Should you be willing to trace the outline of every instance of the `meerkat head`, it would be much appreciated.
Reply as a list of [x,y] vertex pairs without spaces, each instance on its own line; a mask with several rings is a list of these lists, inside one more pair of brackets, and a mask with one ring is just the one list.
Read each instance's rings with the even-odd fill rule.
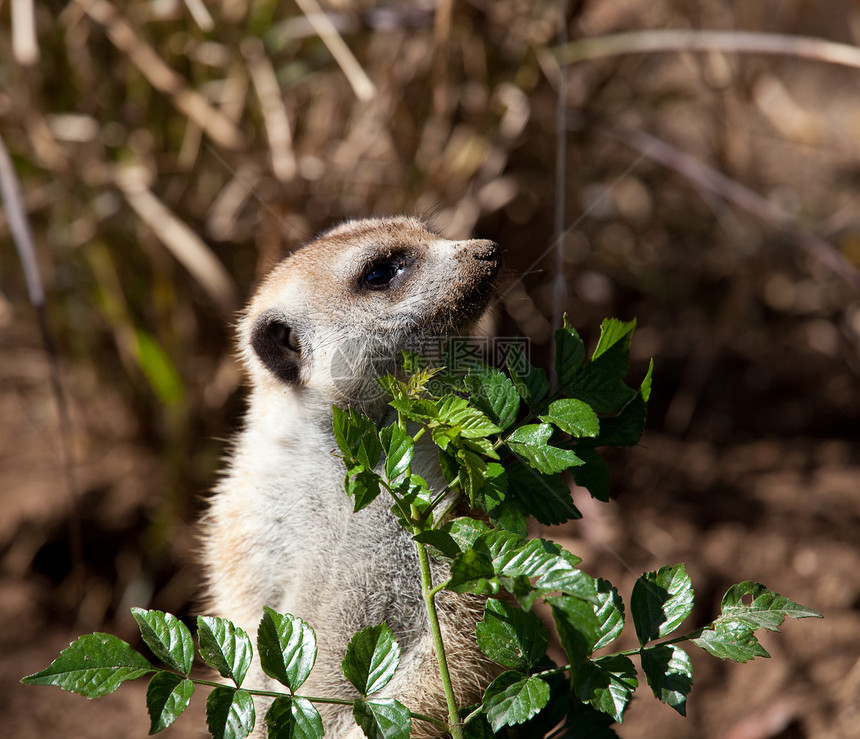
[[403,348],[415,349],[434,337],[451,337],[465,331],[485,312],[501,262],[497,244],[484,240],[447,241],[415,218],[399,217],[351,221],[328,231],[281,262],[262,283],[240,323],[240,347],[254,385],[278,388],[304,388],[338,404],[365,404],[368,393],[377,394],[375,378],[395,368]]

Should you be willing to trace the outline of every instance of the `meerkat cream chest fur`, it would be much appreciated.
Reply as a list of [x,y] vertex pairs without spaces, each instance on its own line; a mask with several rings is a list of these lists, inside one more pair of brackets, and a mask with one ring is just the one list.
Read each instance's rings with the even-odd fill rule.
[[[215,614],[231,620],[254,636],[265,606],[301,617],[316,629],[319,649],[316,665],[302,694],[348,698],[356,696],[339,667],[351,635],[360,628],[387,622],[402,649],[401,665],[384,692],[416,711],[445,719],[446,710],[420,587],[417,556],[409,534],[398,525],[383,496],[355,515],[343,487],[344,470],[332,432],[332,405],[356,407],[382,425],[391,412],[374,379],[394,367],[402,349],[421,345],[422,340],[465,333],[486,309],[500,264],[498,246],[483,240],[449,241],[432,232],[418,219],[402,217],[352,221],[331,230],[282,261],[261,284],[239,322],[239,349],[251,382],[245,426],[235,441],[224,476],[215,491],[204,527],[203,553],[210,607]],[[454,656],[452,679],[461,704],[479,699],[492,670],[475,646],[473,632],[482,607],[474,597],[443,593],[437,600],[446,648]],[[348,706],[319,706],[328,737],[362,737]],[[416,455],[417,472],[441,487],[442,479],[433,454]],[[249,688],[276,689],[257,664],[244,681]],[[415,721],[413,736],[434,736],[432,724]]]

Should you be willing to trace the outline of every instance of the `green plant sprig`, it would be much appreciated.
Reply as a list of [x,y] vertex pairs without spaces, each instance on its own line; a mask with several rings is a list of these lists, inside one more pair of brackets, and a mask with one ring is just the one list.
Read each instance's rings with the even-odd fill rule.
[[[693,609],[694,589],[682,563],[641,575],[632,589],[628,608],[640,646],[616,652],[607,651],[625,629],[626,606],[613,584],[582,572],[579,558],[548,539],[527,538],[527,517],[552,525],[581,516],[561,475],[567,472],[596,499],[608,500],[609,471],[597,448],[636,444],[644,430],[653,364],[638,388],[626,384],[634,322],[604,321],[596,347],[587,359],[583,341],[566,319],[556,335],[558,391],[551,394],[545,371],[532,366],[518,348],[509,355],[506,372],[474,364],[463,377],[426,367],[417,355],[404,354],[404,379],[388,376],[378,380],[396,413],[396,421],[382,428],[354,409],[333,408],[333,432],[345,466],[344,486],[357,513],[384,492],[392,498],[392,512],[413,538],[418,555],[421,586],[447,706],[447,721],[414,712],[395,699],[377,696],[394,675],[400,660],[400,647],[385,623],[360,630],[351,639],[341,667],[359,698],[311,697],[296,693],[311,673],[316,656],[316,637],[311,626],[294,616],[265,609],[257,634],[257,649],[263,671],[286,688],[284,693],[242,687],[254,653],[248,634],[227,620],[211,617],[197,618],[198,649],[204,661],[233,685],[190,678],[194,642],[188,629],[171,614],[133,609],[144,641],[169,670],[158,669],[116,636],[93,634],[79,638],[46,669],[23,679],[26,683],[55,685],[93,698],[114,691],[122,682],[153,673],[146,696],[153,734],[167,727],[186,709],[196,684],[213,688],[207,700],[207,724],[215,739],[244,739],[255,724],[254,696],[274,699],[264,715],[269,737],[322,737],[324,728],[314,703],[351,704],[356,722],[370,738],[409,739],[413,719],[430,722],[457,739],[483,739],[495,735],[541,737],[563,722],[571,734],[587,730],[597,739],[615,737],[610,724],[621,721],[639,682],[631,657],[637,657],[654,696],[684,716],[693,681],[690,657],[679,645],[688,642],[720,658],[741,662],[769,656],[754,634],[760,628],[776,631],[786,618],[821,617],[818,613],[749,580],[731,587],[723,597],[719,615],[707,625],[677,636]],[[485,611],[474,632],[479,650],[504,669],[486,689],[479,705],[458,707],[435,605],[435,596],[442,590],[486,596]],[[412,469],[417,443],[434,444],[445,483],[437,492]],[[557,666],[546,655],[550,635],[531,608],[540,599],[549,607],[568,664]],[[447,513],[462,498],[480,515],[449,518]],[[447,578],[434,584],[430,556],[448,565]]]

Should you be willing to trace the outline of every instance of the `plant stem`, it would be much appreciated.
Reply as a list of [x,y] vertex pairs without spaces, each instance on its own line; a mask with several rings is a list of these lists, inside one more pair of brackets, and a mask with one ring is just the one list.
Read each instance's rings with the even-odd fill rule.
[[449,671],[437,612],[434,600],[435,596],[429,559],[425,545],[416,541],[421,573],[422,592],[429,619],[443,687],[449,714],[449,730],[453,739],[463,739],[463,732]]

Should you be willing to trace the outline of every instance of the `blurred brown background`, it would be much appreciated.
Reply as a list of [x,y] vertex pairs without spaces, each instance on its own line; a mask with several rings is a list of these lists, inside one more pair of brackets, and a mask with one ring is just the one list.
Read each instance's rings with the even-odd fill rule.
[[[559,31],[559,3],[521,0],[386,2],[330,0],[324,24],[311,3],[184,0],[42,2],[35,7],[36,46],[27,43],[27,1],[0,3],[0,134],[14,160],[48,295],[47,312],[69,405],[75,494],[70,494],[49,365],[4,212],[0,213],[0,703],[4,735],[19,737],[143,737],[148,727],[141,681],[93,704],[57,689],[19,686],[19,677],[42,668],[76,635],[102,629],[134,640],[131,604],[196,614],[200,577],[195,558],[195,523],[242,408],[241,379],[231,355],[231,320],[259,276],[284,252],[341,218],[402,211],[427,216],[449,238],[475,234],[501,243],[508,271],[495,317],[499,334],[530,336],[536,361],[546,360],[554,309],[552,256],[559,79],[567,106],[563,257],[566,311],[590,343],[603,317],[638,318],[632,375],[638,381],[652,355],[656,366],[649,429],[640,447],[611,453],[615,502],[593,506],[576,492],[587,519],[550,533],[584,558],[587,572],[615,581],[627,599],[636,573],[684,560],[697,589],[696,625],[711,619],[728,584],[753,579],[823,613],[826,620],[794,622],[762,640],[774,658],[733,666],[694,652],[695,683],[685,720],[653,699],[644,681],[618,732],[621,737],[844,738],[860,736],[860,295],[860,70],[803,57],[712,51],[615,55],[569,64],[562,78],[554,51]],[[572,42],[624,31],[695,29],[800,34],[848,44],[860,42],[860,3],[846,1],[569,0],[567,26]],[[203,735],[202,694],[168,734],[175,737]]]

